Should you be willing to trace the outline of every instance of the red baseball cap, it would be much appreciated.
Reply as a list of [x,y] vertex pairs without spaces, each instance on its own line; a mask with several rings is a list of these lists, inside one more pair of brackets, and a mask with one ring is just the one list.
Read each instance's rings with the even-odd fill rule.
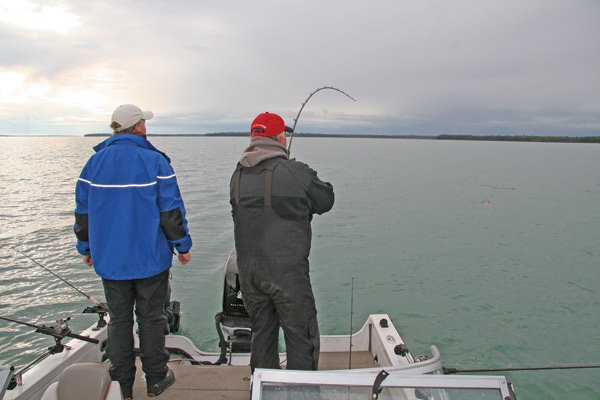
[[293,132],[292,128],[286,126],[283,119],[279,115],[272,113],[266,112],[258,115],[252,122],[250,130],[251,136],[256,136],[271,137],[276,136],[284,132]]

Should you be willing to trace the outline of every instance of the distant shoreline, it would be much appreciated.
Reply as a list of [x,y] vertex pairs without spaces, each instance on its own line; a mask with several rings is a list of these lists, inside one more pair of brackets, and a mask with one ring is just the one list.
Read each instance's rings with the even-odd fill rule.
[[[293,137],[314,138],[345,138],[368,139],[414,139],[427,140],[482,141],[526,142],[570,143],[600,143],[600,136],[540,136],[518,135],[448,135],[446,134],[433,136],[431,135],[390,135],[376,134],[372,135],[362,134],[334,134],[312,133],[295,133]],[[214,132],[216,133],[198,134],[154,134],[150,133],[148,137],[247,137],[250,135],[246,132]],[[77,135],[14,135],[0,134],[0,138],[5,137],[81,137]],[[108,133],[89,133],[82,136],[87,137],[108,137],[112,135]]]
[[[518,135],[441,135],[434,136],[418,135],[391,135],[341,134],[303,133],[295,133],[293,137],[316,138],[350,138],[383,139],[410,139],[433,140],[451,140],[474,141],[498,141],[521,142],[539,142],[562,143],[600,143],[600,136],[580,136],[576,137],[562,136],[540,136]],[[149,134],[150,137],[246,137],[250,134],[246,132],[216,132],[218,133],[196,134]],[[103,133],[92,133],[83,135],[86,137],[107,137],[111,134]]]

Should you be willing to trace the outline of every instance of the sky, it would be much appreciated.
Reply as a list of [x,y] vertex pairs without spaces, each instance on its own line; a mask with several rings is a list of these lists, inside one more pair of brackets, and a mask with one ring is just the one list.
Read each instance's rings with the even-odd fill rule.
[[356,103],[334,90],[322,90],[311,98],[298,119],[296,132],[344,134],[390,134],[413,135],[465,134],[600,136],[600,0],[377,0],[365,1],[331,0],[193,0],[93,1],[71,0],[0,0],[0,135],[84,134],[109,131],[111,113],[119,104],[132,103],[156,115],[147,125],[149,133],[197,133],[247,131],[254,116],[265,111],[279,113],[290,127],[307,96],[319,87],[335,86],[355,98]]

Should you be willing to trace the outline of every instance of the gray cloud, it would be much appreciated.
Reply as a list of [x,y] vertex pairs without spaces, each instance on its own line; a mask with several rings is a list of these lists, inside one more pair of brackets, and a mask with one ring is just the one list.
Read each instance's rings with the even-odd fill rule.
[[[268,110],[282,114],[286,120],[291,120],[310,91],[324,85],[337,86],[353,95],[359,102],[353,103],[335,93],[323,91],[312,99],[302,116],[298,130],[309,132],[431,134],[447,133],[600,135],[600,54],[597,49],[600,38],[600,3],[593,1],[466,1],[449,2],[438,0],[419,2],[385,0],[352,4],[341,0],[290,2],[262,1],[183,1],[166,1],[42,2],[38,4],[63,4],[81,23],[70,32],[35,32],[0,22],[0,41],[3,47],[0,72],[17,71],[27,74],[27,83],[47,85],[46,97],[27,95],[33,88],[16,93],[36,103],[27,104],[2,96],[1,112],[9,117],[0,124],[0,133],[9,133],[7,125],[37,132],[61,130],[73,133],[104,130],[111,111],[118,103],[133,102],[155,111],[154,127],[171,133],[181,130],[199,132],[243,130],[256,113]],[[31,118],[29,110],[36,110],[36,118]]]

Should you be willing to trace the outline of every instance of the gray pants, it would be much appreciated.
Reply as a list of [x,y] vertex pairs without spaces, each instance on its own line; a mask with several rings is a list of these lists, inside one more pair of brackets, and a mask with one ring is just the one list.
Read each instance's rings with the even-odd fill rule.
[[133,330],[134,321],[133,317],[134,307],[139,327],[140,349],[140,356],[143,370],[146,375],[147,384],[152,385],[161,381],[165,377],[167,370],[166,364],[169,358],[169,354],[165,347],[165,335],[164,331],[166,323],[164,309],[169,283],[169,269],[159,274],[148,278],[132,280],[109,280],[103,279],[104,290],[109,309],[110,321],[108,327],[108,336],[107,355],[111,362],[110,373],[112,379],[119,382],[124,396],[131,396],[136,371],[135,362]]
[[279,327],[283,329],[286,347],[287,369],[302,370],[317,370],[319,358],[320,340],[315,302],[310,281],[308,261],[291,264],[262,258],[249,258],[242,260],[238,259],[238,264],[243,300],[250,317],[252,326],[251,359],[250,363],[252,371],[256,368],[280,368],[278,347]]

